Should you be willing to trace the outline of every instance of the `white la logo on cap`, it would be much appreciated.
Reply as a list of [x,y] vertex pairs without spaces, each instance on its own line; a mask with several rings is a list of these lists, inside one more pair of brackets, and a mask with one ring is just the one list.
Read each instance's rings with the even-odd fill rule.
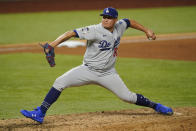
[[109,9],[107,7],[106,12],[107,13],[109,13]]

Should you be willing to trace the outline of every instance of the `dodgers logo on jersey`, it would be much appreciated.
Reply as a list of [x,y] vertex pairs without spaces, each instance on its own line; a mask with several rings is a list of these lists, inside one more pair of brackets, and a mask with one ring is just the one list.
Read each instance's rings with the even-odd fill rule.
[[111,43],[110,43],[105,40],[103,40],[99,42],[99,46],[98,46],[102,52],[103,51],[110,50],[111,48],[110,47]]

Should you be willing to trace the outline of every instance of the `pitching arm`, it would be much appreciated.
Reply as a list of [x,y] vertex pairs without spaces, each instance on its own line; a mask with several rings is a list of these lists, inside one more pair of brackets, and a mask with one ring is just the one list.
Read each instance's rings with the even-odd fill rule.
[[156,38],[156,37],[155,33],[151,30],[145,27],[134,20],[129,20],[130,22],[130,27],[141,31],[144,32],[149,40],[155,40]]

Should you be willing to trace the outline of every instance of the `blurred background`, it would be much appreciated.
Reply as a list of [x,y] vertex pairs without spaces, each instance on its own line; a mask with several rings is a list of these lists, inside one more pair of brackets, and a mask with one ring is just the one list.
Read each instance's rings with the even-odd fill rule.
[[187,6],[196,5],[196,0],[0,0],[0,13],[8,13],[13,12],[11,13],[18,12],[31,12],[50,11],[56,11],[75,10],[93,10],[102,9],[109,6],[120,9],[131,8],[144,8],[149,7],[147,8],[154,7],[159,7],[178,6]]

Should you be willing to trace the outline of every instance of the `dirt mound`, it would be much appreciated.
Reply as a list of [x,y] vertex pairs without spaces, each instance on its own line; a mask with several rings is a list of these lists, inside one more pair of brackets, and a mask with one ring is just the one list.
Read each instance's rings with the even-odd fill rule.
[[5,131],[12,130],[17,131],[32,130],[52,130],[57,131],[62,130],[67,131],[93,131],[91,130],[98,131],[128,131],[132,130],[136,131],[140,130],[151,131],[159,131],[166,130],[171,131],[169,130],[176,131],[196,131],[196,107],[185,107],[183,108],[175,108],[174,111],[175,112],[173,116],[167,116],[158,114],[151,109],[147,108],[138,109],[132,110],[110,111],[106,111],[91,113],[76,114],[66,115],[59,115],[49,116],[45,117],[45,120],[43,124],[39,124],[31,120],[26,118],[18,119],[0,120],[0,130]]

